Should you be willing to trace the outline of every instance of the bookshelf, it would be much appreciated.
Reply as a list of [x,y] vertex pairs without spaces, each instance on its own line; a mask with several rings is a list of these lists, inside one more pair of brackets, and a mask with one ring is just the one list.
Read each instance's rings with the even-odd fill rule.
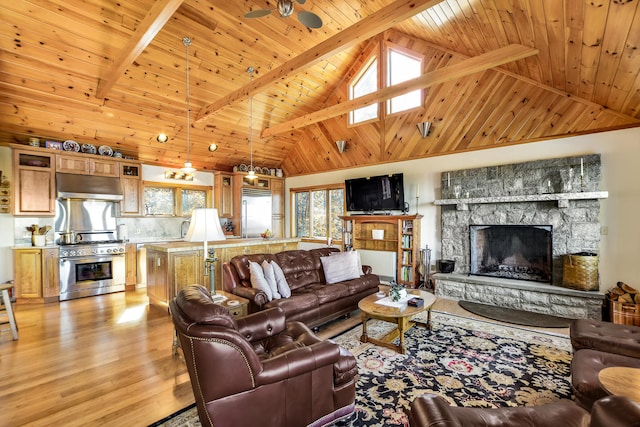
[[343,222],[343,250],[357,249],[396,252],[396,282],[407,287],[417,287],[421,279],[418,274],[420,250],[420,227],[422,215],[416,214],[412,215],[357,215],[340,217]]

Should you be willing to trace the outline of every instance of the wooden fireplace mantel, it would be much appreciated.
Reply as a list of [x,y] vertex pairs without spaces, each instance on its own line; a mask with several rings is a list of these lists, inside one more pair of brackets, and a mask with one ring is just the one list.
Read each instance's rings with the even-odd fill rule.
[[507,203],[536,202],[541,201],[558,201],[558,208],[568,208],[570,200],[583,200],[604,199],[608,198],[608,191],[598,191],[596,192],[583,192],[557,193],[526,195],[502,196],[468,198],[438,199],[433,202],[436,205],[456,205],[456,210],[468,210],[468,206],[472,204]]

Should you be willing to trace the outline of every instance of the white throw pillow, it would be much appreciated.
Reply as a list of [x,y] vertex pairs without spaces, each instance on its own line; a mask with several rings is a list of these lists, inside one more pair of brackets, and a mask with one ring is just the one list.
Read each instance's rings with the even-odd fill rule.
[[280,299],[281,297],[278,291],[273,267],[267,260],[263,260],[262,264],[262,268],[264,273],[265,278],[270,287],[273,299]]
[[280,295],[284,298],[289,298],[291,295],[291,290],[286,279],[282,269],[275,261],[273,261],[270,263],[273,269],[275,277],[277,288]]
[[258,289],[263,291],[267,296],[268,301],[272,301],[273,297],[270,286],[265,278],[264,273],[262,268],[259,263],[254,262],[250,262],[250,281],[253,288]]
[[356,250],[351,251],[356,254],[357,259],[358,271],[359,275],[362,276],[364,275],[362,267],[361,257],[360,256],[360,252]]
[[330,256],[320,257],[325,277],[327,284],[331,284],[353,279],[359,278],[361,274],[358,270],[357,254],[351,251],[334,254]]

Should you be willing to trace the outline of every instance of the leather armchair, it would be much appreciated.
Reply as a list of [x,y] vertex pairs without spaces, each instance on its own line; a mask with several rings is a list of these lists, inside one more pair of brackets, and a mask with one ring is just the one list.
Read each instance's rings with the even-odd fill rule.
[[417,427],[427,426],[432,427],[518,427],[522,426],[539,427],[557,426],[570,427],[583,427],[589,425],[589,413],[578,405],[568,400],[560,401],[535,407],[476,408],[450,406],[445,399],[436,395],[428,394],[419,397],[414,400],[408,413],[410,427]]
[[569,427],[640,427],[640,406],[629,399],[621,396],[610,396],[602,398],[594,404],[591,414],[572,401],[565,400],[533,407],[483,408],[456,407],[450,406],[445,399],[436,395],[423,395],[414,400],[408,413],[410,427],[417,427],[519,427],[523,426],[536,427],[558,426]]
[[590,427],[640,427],[640,405],[623,396],[607,396],[595,402],[591,411],[591,422]]
[[350,416],[355,408],[355,378],[357,371],[355,357],[334,343],[320,339],[306,326],[299,322],[286,322],[284,314],[279,308],[268,309],[239,319],[232,317],[227,309],[213,302],[206,288],[196,284],[182,289],[170,303],[170,310],[188,370],[202,426],[287,426],[326,425]]

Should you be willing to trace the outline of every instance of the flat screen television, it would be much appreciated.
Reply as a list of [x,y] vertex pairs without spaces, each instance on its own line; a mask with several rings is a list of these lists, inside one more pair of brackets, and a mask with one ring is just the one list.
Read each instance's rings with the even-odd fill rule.
[[369,213],[374,213],[375,211],[404,210],[404,197],[403,174],[399,173],[393,174],[345,180],[345,187],[347,211],[361,211]]

